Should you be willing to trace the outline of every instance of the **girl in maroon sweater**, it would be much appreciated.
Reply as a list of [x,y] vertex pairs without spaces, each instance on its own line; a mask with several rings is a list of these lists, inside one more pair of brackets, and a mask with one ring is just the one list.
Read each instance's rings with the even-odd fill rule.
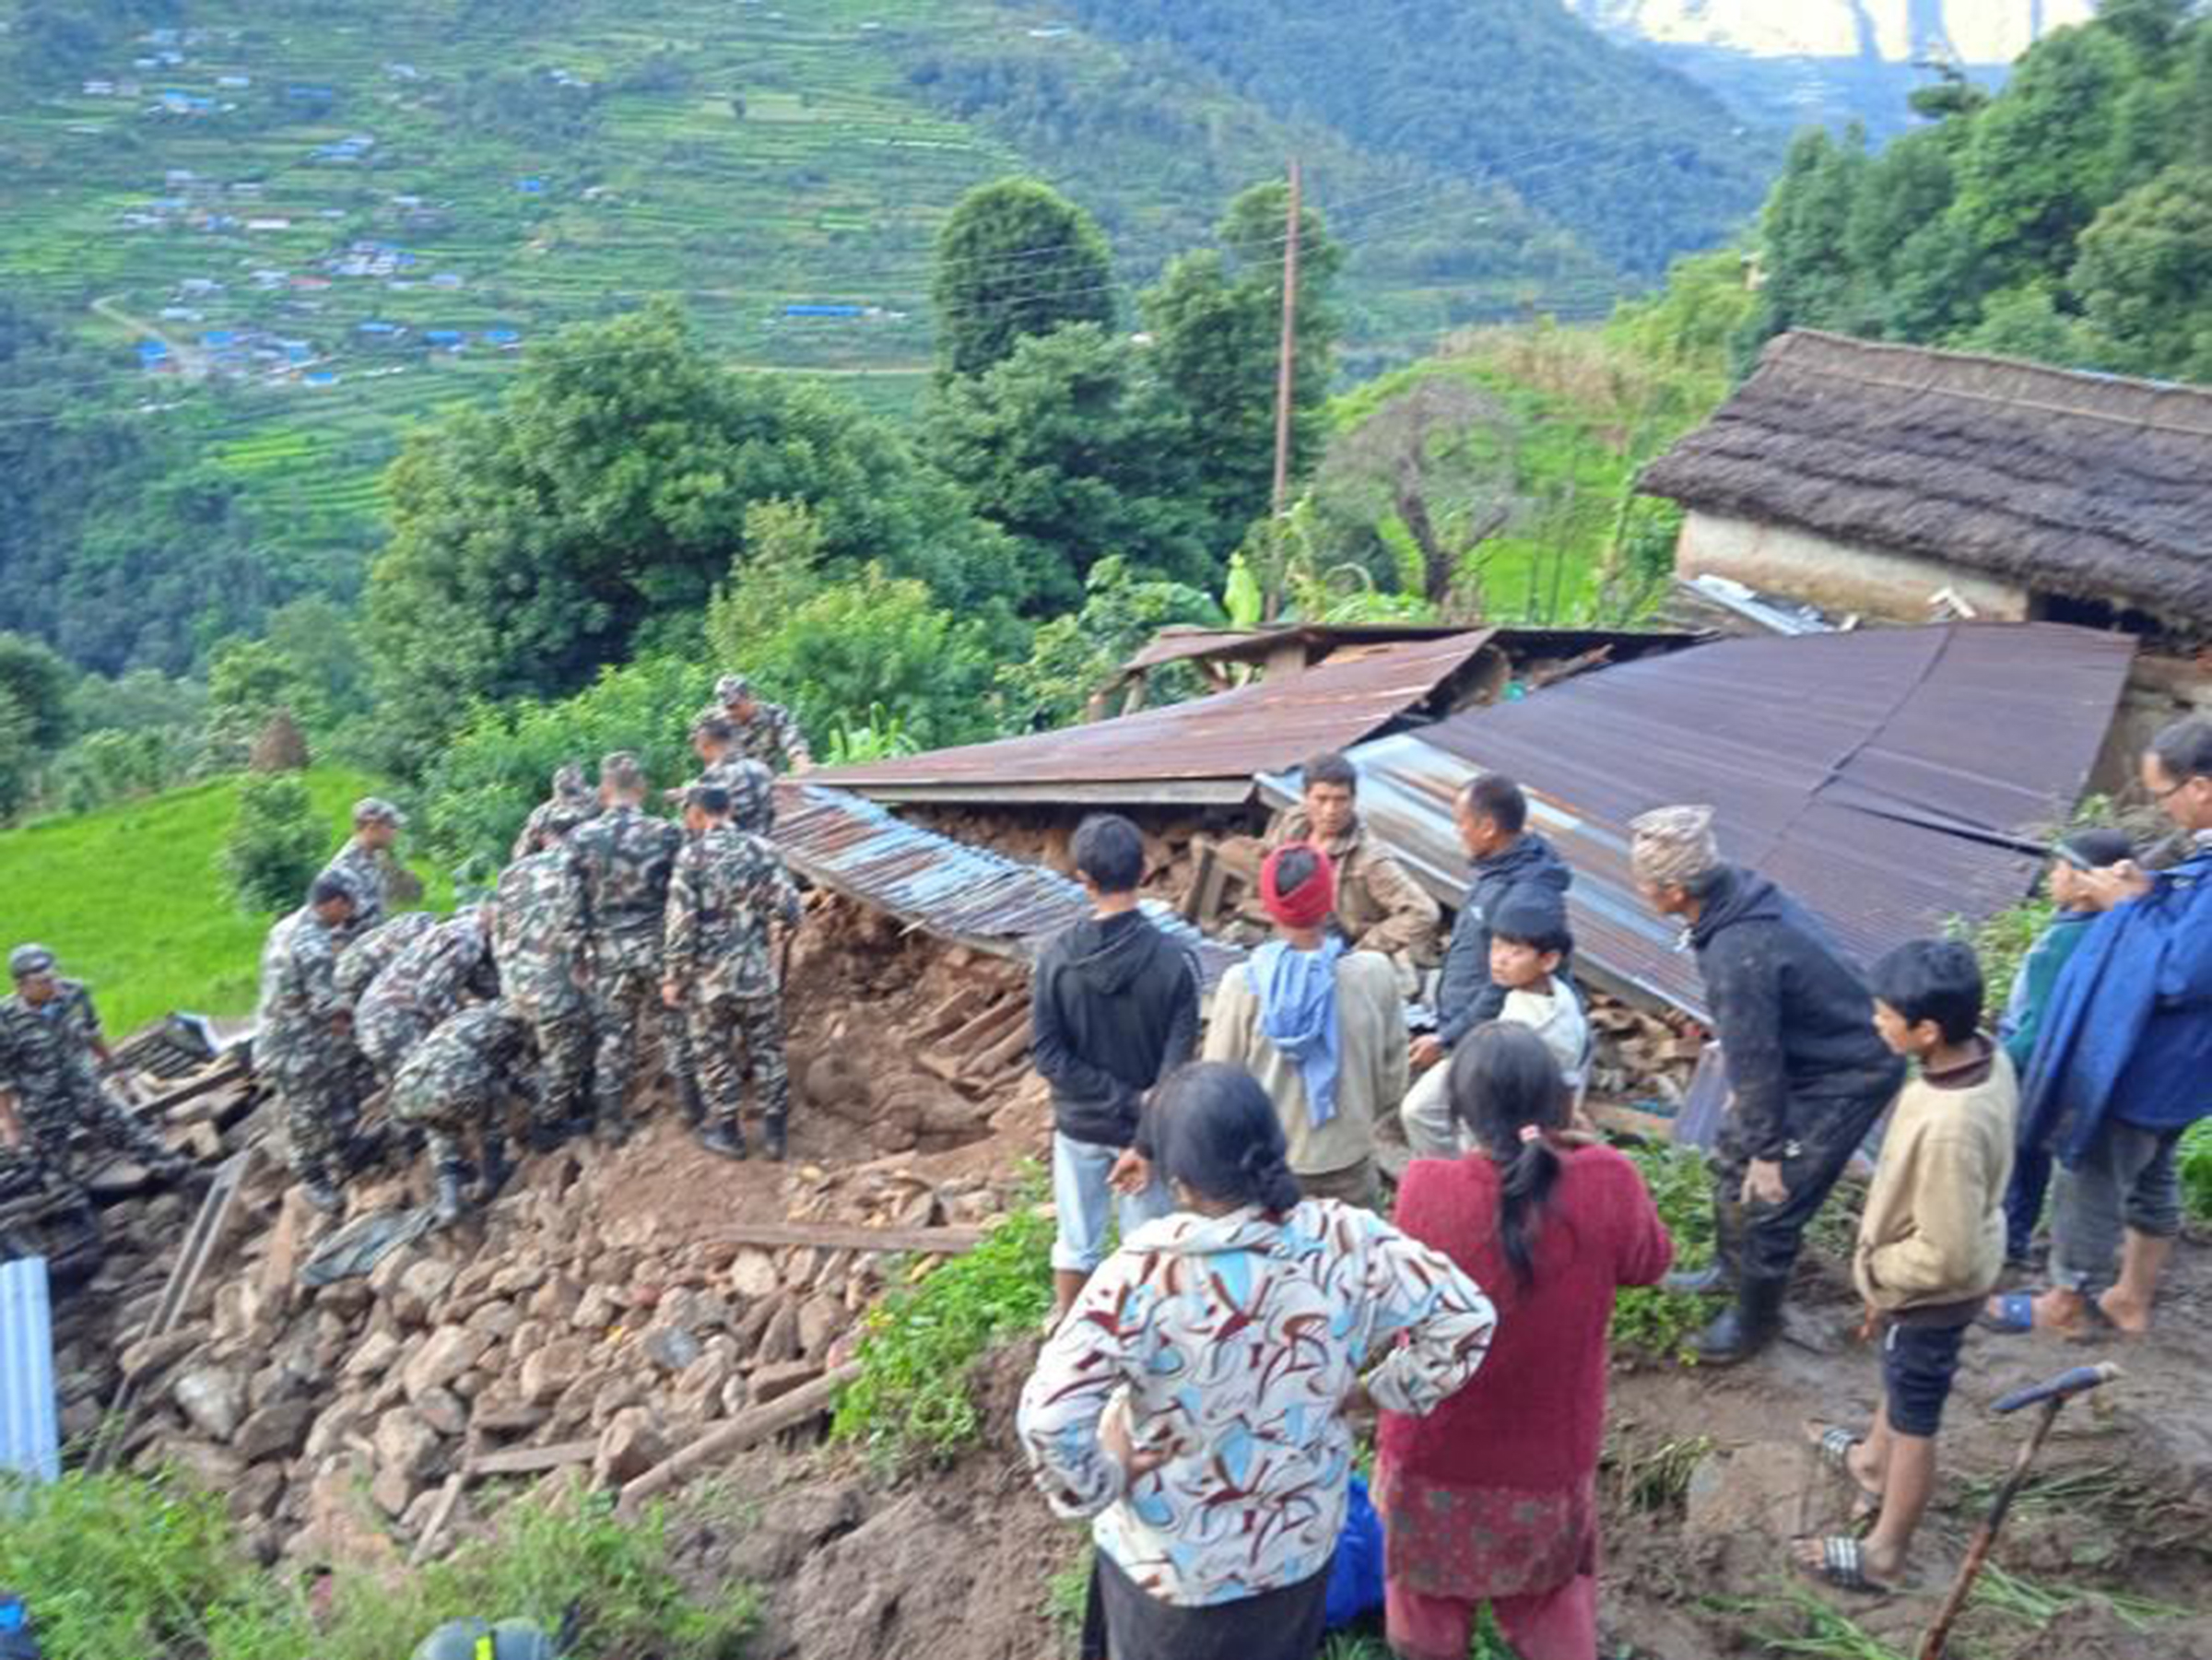
[[1406,1660],[1465,1660],[1480,1604],[1490,1601],[1505,1637],[1523,1660],[1592,1660],[1596,1652],[1596,1473],[1603,1430],[1609,1322],[1618,1288],[1655,1284],[1670,1266],[1674,1247],[1634,1165],[1618,1152],[1570,1136],[1571,1097],[1551,1053],[1529,1028],[1495,1023],[1480,1029],[1454,1054],[1447,1087],[1454,1113],[1475,1136],[1478,1150],[1456,1160],[1416,1160],[1401,1184],[1394,1220],[1404,1233],[1443,1253],[1494,1296],[1499,1320],[1488,1359],[1471,1382],[1425,1419],[1382,1413],[1376,1496],[1386,1523],[1386,1615],[1391,1648]]

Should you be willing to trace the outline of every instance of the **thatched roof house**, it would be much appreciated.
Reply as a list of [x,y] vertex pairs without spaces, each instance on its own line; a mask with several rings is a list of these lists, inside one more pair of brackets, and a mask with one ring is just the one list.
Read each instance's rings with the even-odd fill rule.
[[1944,607],[1993,618],[2049,618],[2202,640],[2212,633],[2212,391],[1799,331],[1771,342],[1753,376],[1710,420],[1645,470],[1639,487],[1690,509],[1677,556],[1680,576],[1719,575],[1840,610],[1919,622]]

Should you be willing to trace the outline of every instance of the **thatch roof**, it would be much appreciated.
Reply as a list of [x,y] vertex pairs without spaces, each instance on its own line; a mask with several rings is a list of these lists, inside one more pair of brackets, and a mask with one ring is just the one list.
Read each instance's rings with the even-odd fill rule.
[[1800,526],[1836,540],[1907,552],[2012,579],[2037,591],[2140,608],[2178,624],[2212,624],[2212,391],[1799,331],[1770,343],[1755,373],[1707,424],[1645,469],[1639,488],[1710,512]]

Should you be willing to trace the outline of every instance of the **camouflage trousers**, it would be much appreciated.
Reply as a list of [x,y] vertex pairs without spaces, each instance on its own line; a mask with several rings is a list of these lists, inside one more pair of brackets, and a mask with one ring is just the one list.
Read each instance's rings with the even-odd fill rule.
[[22,1103],[22,1114],[29,1147],[38,1160],[73,1186],[110,1155],[155,1161],[168,1159],[168,1149],[151,1127],[130,1113],[112,1094],[89,1081],[52,1101]]
[[342,1176],[359,1113],[355,1067],[350,1057],[335,1057],[326,1062],[299,1061],[279,1068],[274,1084],[282,1105],[290,1146],[291,1166],[295,1176],[304,1180],[315,1175],[333,1180]]
[[594,1044],[592,1090],[594,1111],[603,1122],[622,1118],[637,1066],[639,1051],[649,1032],[658,1032],[665,1042],[667,1023],[662,1014],[658,960],[647,960],[596,967],[592,981],[590,1008]]
[[743,1109],[748,1081],[758,1095],[766,1120],[780,1124],[788,1113],[790,1093],[781,997],[771,994],[761,997],[693,996],[686,1008],[688,1037],[709,1121],[735,1124]]
[[470,1141],[501,1130],[501,1098],[471,1091],[442,1093],[429,1089],[395,1093],[390,1109],[394,1121],[422,1130],[432,1168],[469,1164],[472,1160]]
[[590,1007],[581,995],[544,999],[512,995],[508,1001],[531,1025],[540,1065],[541,1090],[536,1112],[541,1122],[559,1124],[582,1113],[592,1063],[593,1020]]

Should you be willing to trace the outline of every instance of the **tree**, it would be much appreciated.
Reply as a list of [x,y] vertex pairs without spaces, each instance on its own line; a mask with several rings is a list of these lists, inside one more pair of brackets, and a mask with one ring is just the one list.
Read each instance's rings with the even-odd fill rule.
[[218,645],[211,657],[208,678],[207,743],[210,760],[222,769],[245,763],[253,745],[279,711],[308,731],[318,733],[327,728],[329,709],[305,668],[273,642],[233,639]]
[[563,695],[585,685],[601,666],[626,659],[658,621],[695,615],[745,552],[747,507],[775,498],[806,502],[820,526],[826,571],[854,571],[872,559],[979,615],[1022,595],[1000,537],[968,515],[954,488],[924,472],[884,429],[821,388],[782,378],[732,374],[714,364],[671,301],[636,313],[565,331],[531,360],[494,409],[466,411],[411,442],[389,475],[394,536],[371,574],[368,638],[386,726],[402,737],[394,765],[417,768],[476,699]]
[[[1220,246],[1178,258],[1141,301],[1159,375],[1181,406],[1193,432],[1192,457],[1200,477],[1198,500],[1208,516],[1214,547],[1233,547],[1253,520],[1269,511],[1272,489],[1277,375],[1281,322],[1287,184],[1273,182],[1250,188],[1233,200],[1216,231]],[[1331,298],[1345,258],[1318,209],[1301,209],[1297,356],[1294,360],[1291,469],[1300,474],[1318,453],[1338,324]]]
[[1009,178],[970,190],[950,214],[936,241],[931,296],[940,370],[945,376],[976,376],[1007,357],[1021,339],[1080,321],[1111,326],[1115,313],[1108,244],[1089,215],[1049,187],[1031,179]]
[[241,780],[237,816],[222,852],[222,868],[235,898],[244,910],[287,912],[304,902],[308,888],[324,863],[326,830],[315,814],[305,782],[295,772],[250,773]]
[[[1008,725],[1017,732],[1057,728],[1082,719],[1092,698],[1123,663],[1163,627],[1179,624],[1221,627],[1230,620],[1208,593],[1188,584],[1140,578],[1120,556],[1108,555],[1088,570],[1083,607],[1051,619],[1037,630],[1026,660],[1000,665],[995,677],[1010,700]],[[1159,705],[1205,689],[1183,665],[1168,665],[1149,676],[1148,700]]]
[[2068,279],[2090,324],[2112,345],[2116,367],[2212,383],[2212,165],[2171,168],[2102,210],[2079,241],[2079,254]]
[[75,676],[65,662],[44,643],[15,632],[0,632],[0,689],[9,696],[25,724],[25,736],[39,750],[56,749],[68,737],[71,721],[70,700]]
[[1026,338],[983,373],[953,381],[943,388],[927,415],[925,452],[943,474],[963,487],[973,512],[1006,532],[1019,548],[1034,609],[1059,611],[1081,602],[1086,576],[1101,559],[1121,554],[1139,571],[1207,583],[1217,575],[1187,477],[1188,425],[1147,372],[1137,349],[1091,323]]
[[1957,212],[1974,237],[1995,255],[2001,276],[2028,275],[2061,268],[2072,244],[2110,194],[2115,175],[2113,113],[2133,69],[2130,53],[2116,36],[2100,28],[2059,30],[2026,53],[2004,94],[1977,117],[1960,157]]

